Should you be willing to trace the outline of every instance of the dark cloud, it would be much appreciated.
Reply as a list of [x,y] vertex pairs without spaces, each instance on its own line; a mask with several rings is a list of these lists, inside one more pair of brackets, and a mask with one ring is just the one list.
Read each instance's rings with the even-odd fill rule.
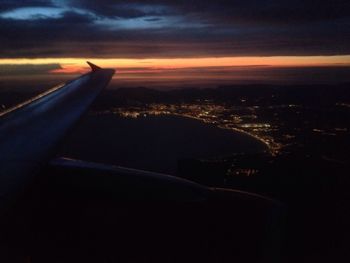
[[158,15],[164,13],[170,14],[179,13],[186,15],[197,15],[210,21],[226,21],[257,24],[282,22],[287,23],[304,23],[314,21],[320,21],[337,19],[346,17],[349,18],[350,6],[350,2],[345,0],[320,0],[316,1],[312,0],[263,0],[247,0],[243,1],[239,0],[221,0],[211,1],[195,0],[161,1],[157,0],[153,1],[137,1],[133,0],[125,1],[103,0],[105,1],[83,0],[72,0],[70,2],[82,8],[85,8],[103,16],[109,16],[132,17],[150,15]]
[[148,16],[167,15],[176,13],[176,10],[173,9],[173,5],[171,1],[129,1],[107,0],[101,1],[79,0],[71,0],[70,3],[75,6],[83,9],[90,10],[99,16],[103,16],[111,18],[119,17],[120,18],[132,18]]
[[52,7],[54,6],[52,2],[44,0],[21,0],[17,1],[13,0],[0,0],[0,12],[2,12],[10,10],[27,6],[34,7]]
[[54,70],[61,69],[61,66],[58,64],[40,64],[36,65],[30,64],[23,64],[19,65],[13,64],[4,64],[0,65],[0,76],[9,76],[30,75],[43,75],[47,74],[51,71]]
[[213,17],[214,21],[233,22],[247,24],[269,24],[273,25],[288,24],[292,24],[296,25],[318,21],[325,21],[348,17],[349,17],[350,5],[348,1],[341,1],[337,0],[333,1],[325,0],[312,1],[308,0],[296,0],[292,1],[282,0],[278,1],[274,0],[269,0],[261,1],[257,0],[235,1],[219,1],[215,1],[215,4],[208,3],[203,9],[208,11],[207,16],[210,17],[210,13],[218,14]]
[[[321,0],[317,1],[301,0],[288,1],[282,0],[209,1],[111,1],[107,0],[93,1],[76,0],[56,1],[0,1],[0,13],[1,57],[139,57],[239,56],[294,55],[329,55],[350,54],[350,2],[337,0],[331,1]],[[29,8],[33,15],[26,19],[19,19],[10,12],[19,8]],[[34,9],[36,7],[55,7],[58,14],[40,13],[46,11]],[[8,16],[2,17],[5,12]]]

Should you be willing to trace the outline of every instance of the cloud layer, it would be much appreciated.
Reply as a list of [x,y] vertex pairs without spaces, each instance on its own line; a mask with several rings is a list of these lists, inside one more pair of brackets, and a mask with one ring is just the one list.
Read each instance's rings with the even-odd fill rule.
[[112,57],[135,58],[166,57],[253,56],[298,55],[339,55],[350,54],[350,2],[345,0],[319,1],[302,0],[286,1],[288,0],[202,1],[195,0],[189,1],[123,1],[101,0],[97,1],[81,0],[43,1],[37,0],[29,1],[0,0],[0,30],[1,40],[0,45],[2,58],[67,57],[98,57],[105,58]]

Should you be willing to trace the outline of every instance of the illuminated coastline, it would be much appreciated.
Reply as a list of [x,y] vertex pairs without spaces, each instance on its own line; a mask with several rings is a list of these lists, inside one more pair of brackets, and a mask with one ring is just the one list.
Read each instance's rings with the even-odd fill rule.
[[272,155],[277,155],[283,146],[283,145],[275,140],[269,133],[274,127],[268,123],[252,122],[257,119],[257,118],[252,107],[250,109],[254,113],[248,116],[235,114],[231,113],[232,109],[230,109],[224,105],[213,104],[209,102],[202,104],[151,104],[140,107],[124,108],[114,108],[106,112],[99,112],[98,114],[112,113],[125,118],[139,118],[146,117],[149,115],[171,115],[189,118],[217,126],[218,128],[230,130],[250,136],[266,145]]

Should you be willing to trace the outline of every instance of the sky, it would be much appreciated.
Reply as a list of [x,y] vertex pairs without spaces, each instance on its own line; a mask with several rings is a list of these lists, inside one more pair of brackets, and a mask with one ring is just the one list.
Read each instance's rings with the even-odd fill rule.
[[26,1],[0,0],[0,80],[33,76],[69,76],[88,71],[85,61],[89,60],[103,67],[117,68],[118,73],[116,77],[122,85],[129,83],[139,85],[145,82],[151,85],[158,81],[170,83],[202,83],[237,82],[241,83],[256,82],[337,82],[350,81],[350,1],[270,0],[225,0],[207,1],[191,0],[169,1],[67,0],[30,0]]

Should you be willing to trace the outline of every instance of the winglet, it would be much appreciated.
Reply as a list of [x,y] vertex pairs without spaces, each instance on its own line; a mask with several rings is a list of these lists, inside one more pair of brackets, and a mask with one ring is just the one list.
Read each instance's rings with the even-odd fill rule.
[[94,64],[88,61],[87,60],[87,64],[91,67],[92,72],[94,72],[100,69],[101,69],[101,68]]

